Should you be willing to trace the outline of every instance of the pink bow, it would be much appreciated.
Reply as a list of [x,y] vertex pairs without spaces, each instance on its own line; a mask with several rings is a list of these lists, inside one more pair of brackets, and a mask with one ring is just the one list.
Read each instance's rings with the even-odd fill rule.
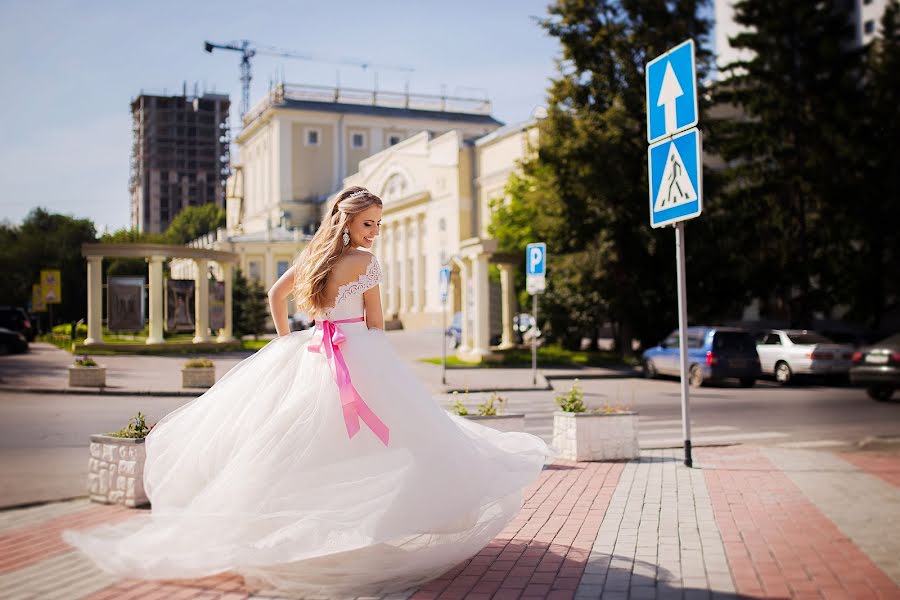
[[320,343],[310,342],[307,348],[310,352],[323,353],[329,361],[340,393],[343,415],[349,438],[352,438],[360,429],[359,419],[363,420],[381,441],[387,446],[389,439],[389,429],[374,413],[361,397],[351,382],[349,371],[340,349],[340,345],[346,341],[346,337],[337,324],[364,321],[364,316],[350,319],[317,321],[317,325],[322,329],[322,339]]

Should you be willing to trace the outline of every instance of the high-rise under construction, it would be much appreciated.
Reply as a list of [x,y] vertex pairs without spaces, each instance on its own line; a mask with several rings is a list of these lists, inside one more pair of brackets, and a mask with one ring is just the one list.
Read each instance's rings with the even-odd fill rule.
[[141,94],[131,102],[133,130],[133,139],[129,185],[131,200],[131,227],[143,232],[159,233],[165,230],[179,211],[188,206],[197,206],[212,203],[225,208],[225,181],[229,174],[229,152],[230,138],[228,118],[230,105],[228,95],[208,93],[189,95],[185,87],[184,93],[176,96]]

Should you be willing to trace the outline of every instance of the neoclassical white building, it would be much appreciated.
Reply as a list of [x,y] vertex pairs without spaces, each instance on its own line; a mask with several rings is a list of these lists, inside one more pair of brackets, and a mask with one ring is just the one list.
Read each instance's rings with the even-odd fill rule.
[[[236,138],[240,158],[227,185],[227,227],[193,242],[193,246],[235,252],[240,270],[267,288],[286,270],[320,222],[331,198],[348,185],[363,185],[384,199],[383,232],[373,247],[387,275],[382,289],[386,318],[398,320],[406,329],[441,328],[442,310],[438,287],[438,271],[445,264],[452,266],[452,290],[446,313],[462,312],[462,343],[458,354],[473,361],[489,357],[492,337],[505,347],[513,344],[512,317],[517,309],[511,269],[523,259],[498,253],[496,241],[487,237],[491,199],[502,197],[507,179],[537,140],[536,120],[506,127],[490,115],[490,103],[484,100],[436,97],[279,85],[245,117],[243,130]],[[195,278],[191,262],[171,265],[175,277]],[[492,264],[498,269],[491,278]]]
[[[342,186],[361,185],[379,195],[384,203],[381,238],[372,247],[383,267],[385,278],[382,288],[384,310],[388,318],[398,318],[408,330],[440,326],[443,313],[438,284],[440,267],[449,265],[452,271],[449,313],[461,311],[462,343],[457,353],[467,360],[480,360],[490,355],[491,339],[499,336],[501,348],[513,345],[512,317],[517,310],[512,270],[523,258],[499,253],[496,242],[487,235],[492,199],[502,199],[506,182],[518,163],[537,142],[536,120],[499,129],[485,136],[470,137],[457,129],[438,136],[423,132],[361,161],[358,172],[346,178]],[[491,264],[499,270],[499,285],[492,286],[489,271]]]

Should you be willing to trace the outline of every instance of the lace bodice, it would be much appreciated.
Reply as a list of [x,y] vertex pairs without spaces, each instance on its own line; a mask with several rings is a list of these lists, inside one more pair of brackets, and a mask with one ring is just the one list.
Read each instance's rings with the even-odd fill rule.
[[339,287],[333,303],[330,308],[325,309],[324,314],[325,318],[331,320],[342,319],[363,316],[364,303],[363,298],[363,293],[381,282],[383,277],[381,267],[376,257],[372,255],[367,266],[366,271],[355,280],[345,283]]

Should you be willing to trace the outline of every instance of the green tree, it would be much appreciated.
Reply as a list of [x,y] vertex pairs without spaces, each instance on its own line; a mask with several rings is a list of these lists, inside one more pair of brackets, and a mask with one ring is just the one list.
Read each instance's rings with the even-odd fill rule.
[[32,284],[38,283],[41,269],[59,269],[61,276],[62,303],[54,305],[52,311],[55,322],[66,322],[86,317],[86,261],[81,255],[81,244],[96,241],[95,225],[89,220],[51,213],[42,208],[35,208],[26,217],[20,226],[7,223],[0,224],[0,269],[4,274],[5,285],[0,290],[0,303],[24,306],[31,300]]
[[212,203],[199,206],[188,206],[182,209],[174,218],[166,230],[165,235],[169,242],[175,244],[184,244],[190,241],[224,226],[226,221],[226,215],[225,210]]
[[[110,232],[104,233],[100,238],[99,243],[154,243],[165,244],[170,242],[165,234],[141,232],[136,229],[123,228]],[[112,258],[104,260],[104,277],[115,276],[139,276],[146,277],[148,272],[146,260],[142,258]],[[167,270],[167,263],[164,263],[164,269]]]
[[248,281],[239,267],[234,270],[232,294],[233,310],[233,324],[234,334],[239,338],[244,335],[252,335],[256,336],[263,331],[268,313],[268,301],[266,293],[262,286],[256,281]]
[[863,108],[853,120],[854,144],[858,177],[852,181],[856,188],[852,193],[853,201],[841,203],[842,210],[837,217],[845,231],[845,239],[853,242],[844,245],[850,254],[834,286],[849,291],[847,302],[851,308],[849,316],[865,323],[875,330],[882,328],[885,312],[897,309],[900,298],[900,272],[897,267],[900,257],[900,240],[892,217],[900,197],[900,156],[896,151],[896,143],[900,136],[900,9],[900,2],[893,0],[886,7],[877,36],[866,50],[866,69],[863,86]]
[[585,334],[592,336],[606,318],[615,325],[619,348],[629,353],[631,337],[652,341],[675,323],[674,267],[671,232],[651,230],[648,220],[644,66],[650,59],[687,38],[694,38],[698,48],[697,58],[700,80],[704,78],[711,57],[704,47],[710,23],[699,15],[703,1],[648,2],[601,0],[559,0],[549,7],[549,17],[539,21],[548,33],[560,40],[562,55],[549,89],[548,114],[539,124],[539,146],[535,157],[523,163],[522,185],[514,181],[509,190],[510,205],[525,212],[526,225],[513,221],[501,222],[511,214],[499,212],[492,225],[506,251],[524,251],[524,241],[545,241],[549,247],[548,288],[541,302],[551,335],[571,348]]
[[748,57],[723,66],[723,82],[717,86],[716,101],[722,106],[733,107],[738,114],[713,126],[713,145],[727,163],[725,194],[733,216],[734,232],[744,250],[746,287],[763,300],[768,315],[786,318],[795,326],[808,326],[816,310],[828,311],[842,292],[836,275],[848,248],[845,224],[835,217],[852,193],[852,183],[859,181],[854,154],[860,148],[853,143],[851,124],[860,107],[861,54],[853,49],[853,32],[845,14],[829,2],[780,2],[776,0],[742,0],[735,4],[735,20],[744,30],[729,42]]

